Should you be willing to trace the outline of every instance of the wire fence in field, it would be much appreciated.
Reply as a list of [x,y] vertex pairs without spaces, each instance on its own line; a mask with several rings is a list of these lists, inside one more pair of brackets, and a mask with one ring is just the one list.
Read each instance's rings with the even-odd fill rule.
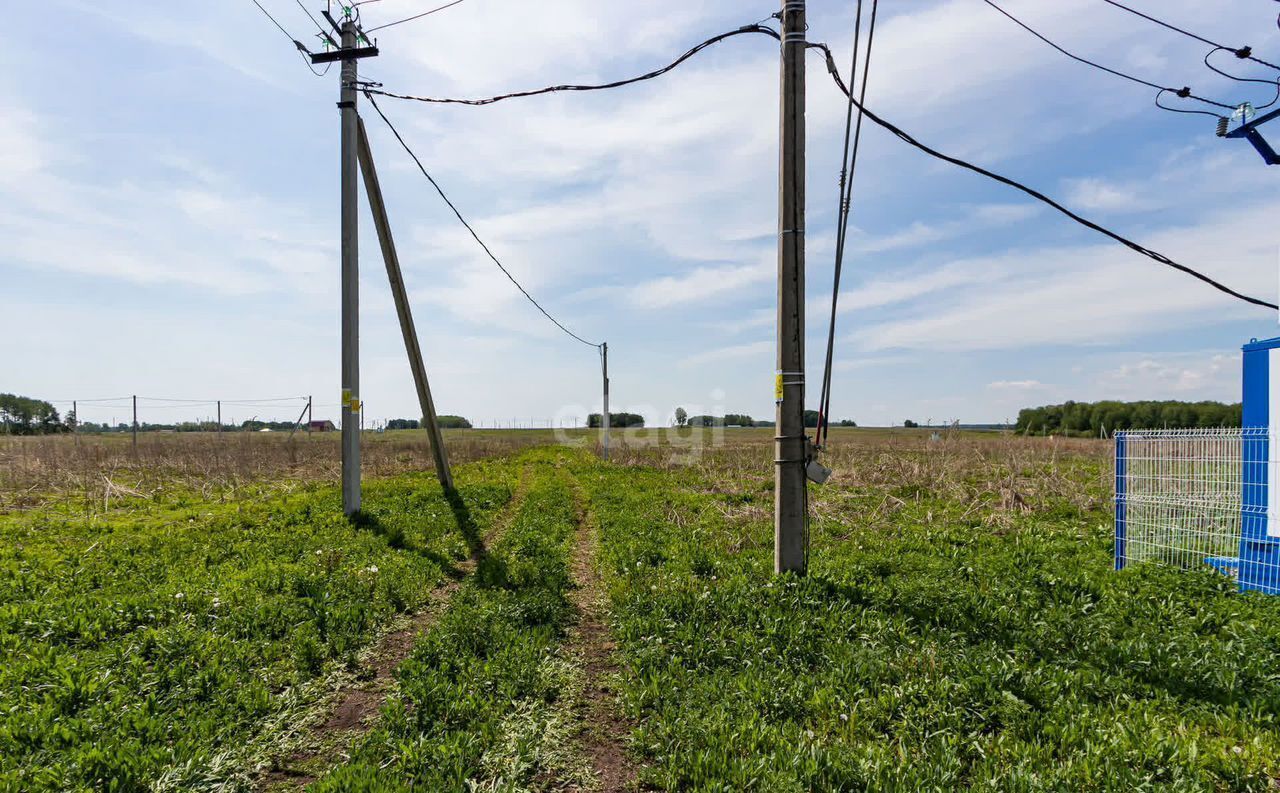
[[1280,537],[1274,536],[1280,491],[1270,450],[1273,442],[1267,427],[1125,431],[1116,434],[1116,522],[1115,553],[1117,570],[1139,562],[1155,562],[1186,568],[1209,566],[1240,581],[1242,588],[1273,592],[1280,591]]

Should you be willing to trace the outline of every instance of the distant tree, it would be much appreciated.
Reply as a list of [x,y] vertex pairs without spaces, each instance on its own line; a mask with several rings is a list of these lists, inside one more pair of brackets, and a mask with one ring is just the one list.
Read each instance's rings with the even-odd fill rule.
[[[439,426],[443,429],[471,429],[472,425],[467,419],[461,416],[453,415],[438,415],[437,419]],[[426,423],[424,418],[423,424]]]
[[386,427],[389,430],[413,430],[418,429],[420,425],[418,420],[414,419],[392,419],[387,422]]
[[1139,401],[1135,402],[1104,401],[1093,403],[1081,403],[1069,401],[1060,405],[1050,405],[1024,409],[1019,412],[1015,430],[1022,433],[1097,436],[1104,431],[1110,433],[1120,430],[1142,428],[1238,427],[1242,424],[1241,405],[1216,402]]
[[[616,413],[610,412],[610,428],[644,427],[644,418],[638,414],[622,412],[623,413]],[[602,414],[598,413],[593,413],[588,416],[588,428],[601,428],[603,421]]]
[[918,428],[919,424],[913,420],[907,419],[909,420],[905,420],[903,424],[904,428]]
[[677,426],[683,427],[687,424],[688,415],[686,411],[683,407],[677,407],[675,413],[675,418]]
[[23,435],[54,434],[66,431],[67,427],[60,419],[57,411],[50,402],[11,394],[0,394],[0,426],[5,434]]
[[820,415],[819,411],[813,410],[804,410],[804,426],[808,428],[815,428],[818,426]]
[[751,416],[743,414],[725,414],[723,421],[726,426],[733,425],[743,427],[749,427],[754,426],[755,422]]
[[844,419],[839,422],[839,426],[844,427],[858,427],[856,421],[849,419]]

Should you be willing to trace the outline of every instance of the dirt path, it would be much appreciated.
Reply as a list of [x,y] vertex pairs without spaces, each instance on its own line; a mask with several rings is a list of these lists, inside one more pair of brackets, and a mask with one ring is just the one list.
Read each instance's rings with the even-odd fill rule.
[[394,671],[411,653],[419,636],[430,629],[464,581],[473,573],[490,546],[500,537],[518,513],[529,486],[528,470],[522,467],[511,499],[486,535],[471,543],[471,556],[456,565],[448,580],[432,592],[426,604],[394,630],[381,637],[365,658],[361,676],[336,691],[326,717],[312,726],[302,743],[304,747],[276,761],[275,766],[264,775],[258,789],[266,791],[299,790],[317,780],[321,774],[342,760],[357,738],[370,730],[394,686]]
[[[569,596],[577,612],[577,620],[569,632],[566,649],[580,661],[584,676],[581,720],[582,726],[578,739],[583,756],[589,761],[597,779],[597,790],[611,793],[636,789],[636,769],[625,752],[632,726],[617,711],[614,679],[618,669],[613,642],[606,622],[607,604],[597,564],[599,545],[599,526],[585,506],[581,506],[571,567],[576,587]],[[579,487],[578,500],[580,505],[587,503]]]

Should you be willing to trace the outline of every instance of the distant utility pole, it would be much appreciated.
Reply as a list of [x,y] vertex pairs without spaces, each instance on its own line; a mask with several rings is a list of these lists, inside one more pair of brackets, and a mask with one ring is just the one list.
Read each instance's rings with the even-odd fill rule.
[[365,127],[361,120],[358,124],[358,157],[368,198],[384,260],[418,397],[421,414],[427,424],[437,477],[446,492],[455,489],[442,433],[433,401],[411,310],[382,194]]
[[782,0],[778,272],[777,363],[775,390],[775,572],[807,572],[807,494],[806,467],[809,451],[804,424],[805,173],[805,78],[806,28],[804,0]]
[[342,415],[342,492],[344,513],[349,516],[359,511],[361,504],[360,473],[361,407],[359,380],[358,215],[357,158],[358,118],[356,107],[357,59],[378,55],[375,47],[357,48],[359,33],[354,21],[345,18],[340,26],[326,11],[325,17],[341,35],[340,47],[337,51],[313,54],[311,58],[313,64],[341,61],[340,86],[341,145],[340,150],[341,200],[341,326],[342,330],[341,359]]
[[137,400],[137,395],[132,395],[132,411],[133,415],[132,432],[132,438],[133,448],[136,454],[137,447],[138,433]]
[[222,421],[221,406],[221,402],[219,399],[217,402],[217,407],[216,411],[217,415],[217,425],[216,432],[220,434],[222,431]]
[[610,420],[609,397],[608,356],[608,350],[607,343],[602,343],[601,347],[602,363],[603,393],[602,424],[602,436],[603,458],[608,461],[610,457]]
[[306,432],[309,437],[312,430],[312,424],[314,420],[313,415],[313,397],[309,394],[307,405],[307,419],[308,423]]

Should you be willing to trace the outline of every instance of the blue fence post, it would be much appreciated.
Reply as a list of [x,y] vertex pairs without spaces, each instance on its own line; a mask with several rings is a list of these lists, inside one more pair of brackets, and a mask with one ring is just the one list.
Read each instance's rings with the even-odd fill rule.
[[1280,538],[1269,535],[1269,523],[1277,517],[1269,514],[1273,487],[1279,486],[1271,460],[1271,434],[1280,417],[1272,415],[1271,355],[1280,347],[1280,339],[1270,339],[1246,344],[1243,351],[1242,467],[1243,483],[1238,582],[1240,590],[1280,594]]
[[1116,571],[1123,570],[1126,557],[1126,497],[1127,493],[1126,464],[1126,458],[1127,438],[1124,432],[1115,432],[1115,543],[1114,547],[1115,559],[1114,563]]

